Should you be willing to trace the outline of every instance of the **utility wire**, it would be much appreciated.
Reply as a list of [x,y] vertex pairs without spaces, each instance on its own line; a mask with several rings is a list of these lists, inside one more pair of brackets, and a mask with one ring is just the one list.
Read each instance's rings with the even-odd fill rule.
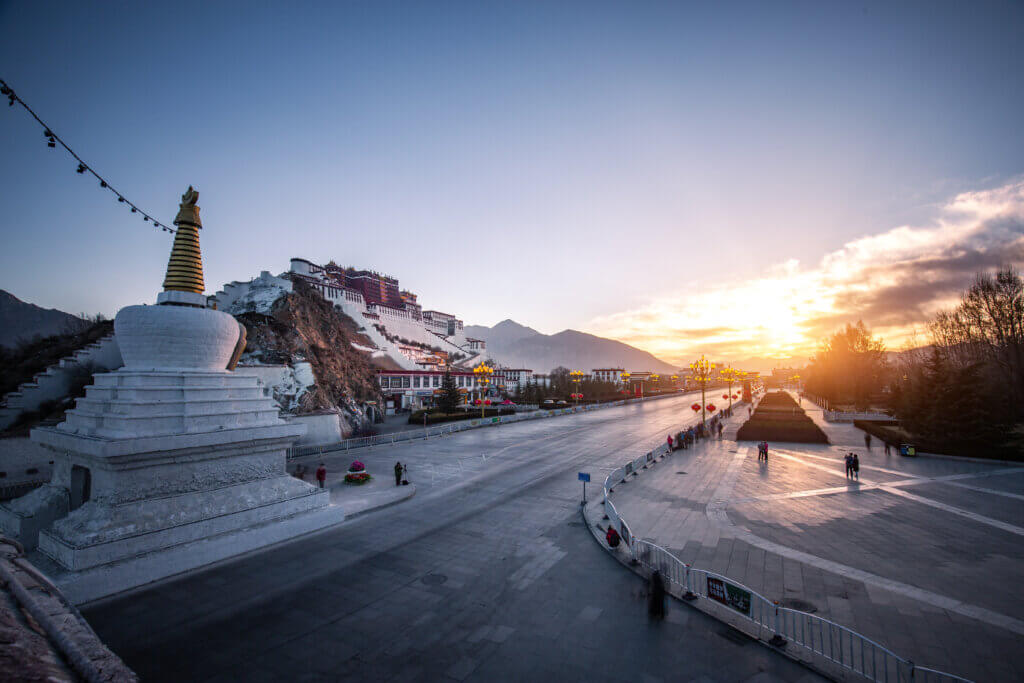
[[80,157],[70,147],[66,142],[53,132],[52,128],[45,123],[26,102],[19,97],[15,92],[4,80],[0,78],[0,95],[8,98],[10,107],[18,103],[43,127],[48,147],[54,149],[58,143],[78,162],[77,174],[90,173],[100,182],[100,187],[108,190],[116,196],[119,203],[127,204],[131,213],[141,213],[144,222],[152,222],[154,226],[172,234],[176,230],[160,222],[141,209],[113,187]]

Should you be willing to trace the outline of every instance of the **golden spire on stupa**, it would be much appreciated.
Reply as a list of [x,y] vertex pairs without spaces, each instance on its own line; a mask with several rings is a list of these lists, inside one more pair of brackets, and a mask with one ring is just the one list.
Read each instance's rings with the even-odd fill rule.
[[179,211],[174,221],[177,228],[163,286],[165,292],[174,291],[188,292],[202,295],[205,290],[198,230],[203,227],[199,217],[199,208],[196,204],[200,194],[191,185],[183,196]]

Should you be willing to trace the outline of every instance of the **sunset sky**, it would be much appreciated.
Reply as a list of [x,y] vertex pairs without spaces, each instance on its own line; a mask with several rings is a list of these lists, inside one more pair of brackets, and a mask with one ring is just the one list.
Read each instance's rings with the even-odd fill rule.
[[[701,354],[730,359],[806,357],[823,334],[861,318],[897,349],[981,269],[1024,260],[1024,4],[1017,2],[714,3],[522,2],[170,3],[0,3],[0,78],[4,78],[77,152],[134,201],[169,223],[188,184],[200,190],[207,292],[229,281],[287,269],[290,256],[377,269],[399,278],[425,305],[482,325],[510,318],[547,333],[572,328],[621,339],[677,363]],[[112,315],[123,305],[156,300],[171,239],[128,213],[59,150],[48,150],[37,125],[19,108],[0,107],[0,288],[45,307]]]

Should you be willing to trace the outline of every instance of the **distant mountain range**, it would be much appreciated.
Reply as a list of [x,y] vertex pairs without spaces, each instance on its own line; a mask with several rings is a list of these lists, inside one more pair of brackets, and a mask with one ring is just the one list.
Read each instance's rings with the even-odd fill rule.
[[81,329],[85,322],[79,317],[54,309],[46,309],[23,301],[6,291],[0,289],[0,346],[11,348],[38,335],[44,337],[69,331]]
[[544,374],[559,366],[588,371],[595,368],[609,368],[620,367],[627,370],[669,373],[677,371],[677,367],[663,361],[651,354],[621,342],[569,329],[553,335],[546,335],[511,320],[504,320],[493,327],[479,326],[465,326],[466,336],[482,339],[487,342],[487,355],[507,366],[530,368],[536,373]]

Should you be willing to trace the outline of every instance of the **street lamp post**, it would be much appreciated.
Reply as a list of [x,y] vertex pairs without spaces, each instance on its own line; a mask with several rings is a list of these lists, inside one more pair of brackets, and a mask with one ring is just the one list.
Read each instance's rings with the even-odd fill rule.
[[494,369],[482,364],[473,369],[473,371],[476,381],[481,387],[481,419],[485,418],[485,405],[484,398],[487,386],[490,382]]
[[569,373],[570,377],[570,380],[575,386],[573,393],[573,397],[577,405],[578,405],[580,395],[579,386],[582,381],[585,374],[583,371],[574,370]]
[[737,382],[743,373],[731,367],[727,367],[720,370],[719,377],[727,383],[729,406],[729,410],[731,414],[732,400],[732,391],[731,387],[732,383]]
[[700,384],[702,395],[701,407],[702,419],[702,425],[706,420],[706,385],[712,378],[712,374],[716,367],[715,364],[710,362],[702,355],[700,359],[690,364],[693,379]]
[[630,374],[629,372],[623,372],[620,374],[623,384],[628,399],[629,390],[628,390]]

